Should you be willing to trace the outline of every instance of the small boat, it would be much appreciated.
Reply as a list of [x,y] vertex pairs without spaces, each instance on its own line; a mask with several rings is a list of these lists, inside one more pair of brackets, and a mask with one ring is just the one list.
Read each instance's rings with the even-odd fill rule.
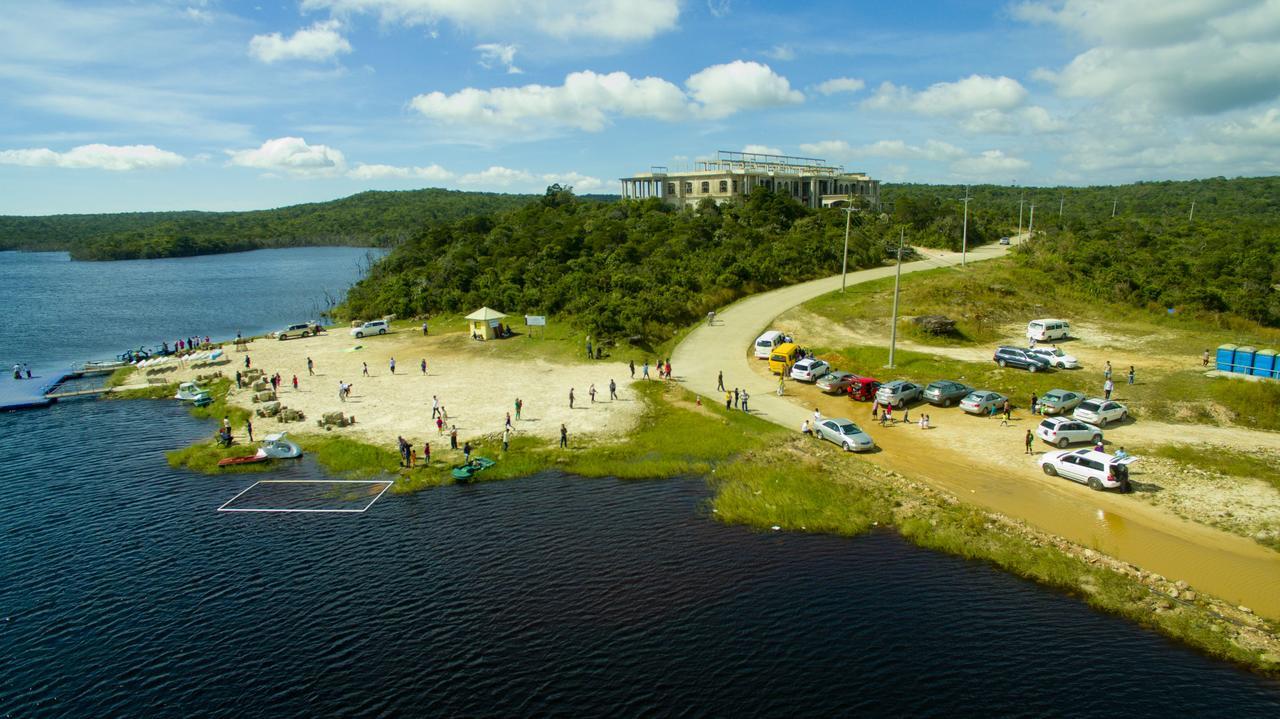
[[470,481],[474,474],[489,468],[496,464],[496,461],[483,457],[475,456],[468,463],[455,467],[451,473],[454,479],[459,482],[466,482]]
[[193,382],[184,382],[179,385],[179,388],[174,398],[183,401],[199,401],[205,398],[209,398],[208,392],[197,385]]
[[220,467],[244,465],[265,462],[270,459],[260,449],[256,454],[250,455],[224,458],[218,461],[217,465]]
[[286,438],[286,433],[269,434],[264,438],[260,452],[270,459],[284,459],[302,457],[302,450],[297,444]]

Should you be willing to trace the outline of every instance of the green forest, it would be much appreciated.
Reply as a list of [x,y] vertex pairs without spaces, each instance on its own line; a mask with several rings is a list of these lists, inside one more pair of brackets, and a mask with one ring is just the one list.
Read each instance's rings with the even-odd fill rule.
[[370,191],[333,201],[246,212],[170,212],[37,216],[0,216],[0,250],[66,250],[77,260],[108,260],[190,256],[277,247],[333,245],[389,247],[427,224],[452,221],[472,215],[493,213],[525,205],[537,196],[425,189],[393,192]]

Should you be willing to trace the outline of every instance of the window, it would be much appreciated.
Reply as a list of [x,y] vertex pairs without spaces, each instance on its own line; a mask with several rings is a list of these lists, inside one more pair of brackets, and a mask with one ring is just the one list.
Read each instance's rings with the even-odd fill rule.
[[719,192],[723,194],[728,192],[728,181],[722,179],[719,183]]
[[702,181],[701,184],[701,193],[706,194],[710,192],[710,185],[709,181]]
[[683,190],[684,194],[692,194],[693,190],[693,186],[692,182],[683,182]]
[[666,195],[675,195],[675,183],[670,183],[666,183]]
[[733,180],[732,183],[732,189],[733,193],[737,193],[739,190],[739,183],[737,180]]

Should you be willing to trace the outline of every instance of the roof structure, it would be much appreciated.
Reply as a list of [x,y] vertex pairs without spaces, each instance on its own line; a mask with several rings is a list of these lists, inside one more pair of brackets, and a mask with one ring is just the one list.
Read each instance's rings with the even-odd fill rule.
[[476,321],[483,321],[499,319],[507,317],[508,315],[485,306],[466,316],[464,319]]

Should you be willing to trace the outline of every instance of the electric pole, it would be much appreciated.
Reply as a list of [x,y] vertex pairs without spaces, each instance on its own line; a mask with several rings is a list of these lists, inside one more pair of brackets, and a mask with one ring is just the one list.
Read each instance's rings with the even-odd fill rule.
[[1024,192],[1021,198],[1020,196],[1019,209],[1019,221],[1018,234],[1021,235],[1022,233],[1023,221],[1023,206],[1025,199],[1025,194]]
[[1060,202],[1059,215],[1060,223],[1063,215],[1063,209],[1065,200],[1065,196],[1060,196]]
[[901,275],[901,264],[905,234],[905,228],[900,228],[900,244],[897,253],[897,264],[892,311],[891,334],[891,343],[889,352],[888,368],[894,368],[894,359],[896,344],[896,331],[898,311],[900,279]]
[[1191,204],[1191,206],[1188,220],[1192,222],[1194,215],[1195,203],[1194,199]]
[[968,205],[971,199],[968,186],[966,186],[966,196],[960,199],[964,202],[964,214],[962,236],[962,266],[966,266],[967,250],[967,221]]
[[1113,218],[1116,216],[1116,212],[1118,203],[1118,197],[1117,199],[1113,199],[1113,209],[1111,217]]
[[850,195],[849,206],[845,208],[846,216],[846,228],[844,242],[844,249],[842,265],[842,280],[841,293],[845,292],[847,277],[847,257],[851,219],[851,215],[853,210],[852,203],[852,195]]
[[1032,236],[1034,223],[1034,210],[1036,206],[1033,201],[1029,206],[1029,210],[1030,214],[1027,234],[1029,239]]

